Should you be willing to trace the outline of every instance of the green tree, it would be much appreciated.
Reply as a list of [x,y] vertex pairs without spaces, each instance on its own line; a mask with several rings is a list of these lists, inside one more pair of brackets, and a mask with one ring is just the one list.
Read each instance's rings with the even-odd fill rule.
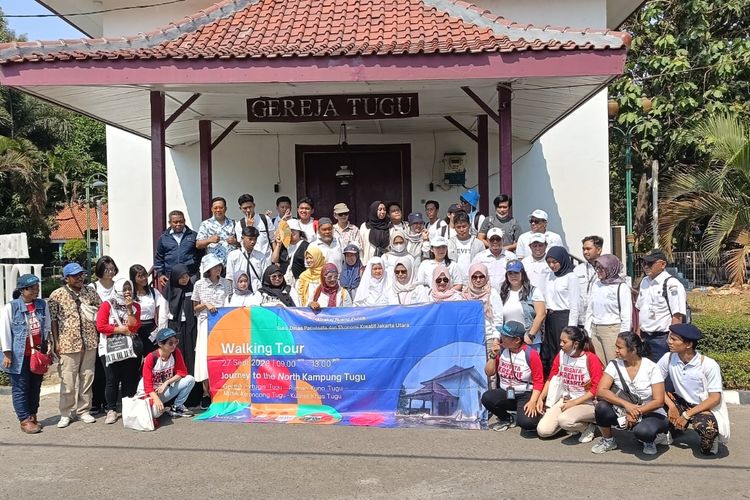
[[79,240],[69,240],[63,245],[62,252],[64,258],[68,261],[75,261],[84,264],[86,260],[87,250],[86,242],[83,240],[77,239]]

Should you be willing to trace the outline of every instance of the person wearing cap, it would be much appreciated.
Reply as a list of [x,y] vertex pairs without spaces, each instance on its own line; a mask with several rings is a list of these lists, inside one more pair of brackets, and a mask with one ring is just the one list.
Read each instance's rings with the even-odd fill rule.
[[367,220],[360,227],[360,232],[362,244],[361,251],[362,262],[366,265],[370,258],[374,256],[382,256],[386,251],[390,243],[390,221],[387,215],[386,204],[381,201],[374,201],[369,207]]
[[267,260],[271,258],[273,237],[272,233],[275,229],[271,218],[265,214],[255,212],[256,205],[253,196],[249,194],[242,194],[238,199],[238,204],[243,216],[235,222],[234,227],[235,236],[237,241],[241,243],[243,236],[243,231],[245,227],[253,227],[257,229],[258,233],[257,240],[255,246],[255,251],[262,253]]
[[519,237],[515,251],[516,255],[522,259],[531,254],[530,245],[532,234],[542,234],[545,238],[548,248],[556,246],[564,247],[563,240],[559,234],[547,230],[548,219],[548,215],[544,210],[536,209],[529,215],[530,231],[524,233]]
[[226,200],[222,197],[214,197],[211,201],[211,205],[212,217],[201,222],[196,238],[196,248],[199,250],[204,250],[209,254],[214,254],[218,257],[222,264],[225,264],[229,252],[238,246],[238,241],[235,234],[235,224],[233,220],[226,216]]
[[445,219],[440,218],[440,210],[439,212],[440,205],[438,201],[434,200],[429,200],[424,204],[426,217],[425,224],[425,228],[428,232],[427,241],[432,238],[438,235],[445,236],[442,229],[448,225]]
[[343,249],[344,261],[339,280],[340,284],[348,293],[353,301],[356,297],[356,293],[361,281],[361,277],[364,270],[360,256],[360,251],[356,244],[350,243]]
[[200,270],[202,278],[195,283],[191,299],[194,305],[194,311],[197,316],[197,336],[195,352],[195,364],[194,371],[195,381],[203,383],[203,397],[200,404],[202,409],[206,409],[210,404],[210,394],[208,380],[207,349],[208,339],[208,314],[217,314],[217,309],[223,306],[227,297],[231,295],[232,287],[229,280],[221,277],[223,264],[215,254],[207,254],[202,258]]
[[[524,343],[525,331],[524,324],[514,321],[509,321],[497,329],[500,338],[493,341],[490,356],[485,366],[485,372],[488,377],[497,377],[497,388],[486,391],[481,398],[481,402],[487,410],[499,419],[492,427],[494,431],[505,431],[517,425],[524,430],[535,430],[541,417],[540,413],[537,409],[537,402],[545,383],[541,360],[538,352]],[[509,412],[516,411],[515,419]]]
[[321,217],[318,221],[317,239],[309,245],[319,247],[324,254],[326,262],[336,265],[338,271],[342,270],[343,265],[343,247],[334,236],[334,230],[333,223],[329,217]]
[[461,290],[464,279],[456,263],[448,257],[448,243],[447,239],[441,236],[437,236],[430,241],[430,251],[429,258],[422,261],[417,271],[415,282],[418,284],[430,287],[432,285],[433,271],[437,265],[441,265],[445,266],[449,272],[452,284],[456,290]]
[[[160,288],[166,286],[172,269],[177,265],[182,264],[187,265],[190,270],[191,274],[196,274],[198,266],[196,244],[197,233],[187,226],[184,213],[179,210],[172,210],[168,217],[169,227],[159,238],[154,256],[153,265],[155,275]],[[102,278],[99,274],[99,262],[97,262],[97,277]],[[110,280],[114,275],[107,276]],[[118,267],[111,262],[115,269]]]
[[579,326],[585,325],[585,316],[594,284],[597,279],[597,273],[595,269],[595,261],[602,254],[604,239],[598,235],[585,236],[582,240],[582,252],[585,260],[574,267],[574,272],[579,282],[579,290],[580,294],[579,307],[579,317],[578,322]]
[[480,196],[477,190],[473,189],[469,189],[461,194],[459,198],[459,207],[469,215],[470,231],[471,235],[476,236],[484,223],[486,217],[478,212]]
[[[52,292],[48,301],[51,323],[51,331],[56,351],[60,358],[59,367],[61,381],[59,406],[61,417],[57,425],[61,428],[67,427],[75,416],[85,423],[95,423],[95,418],[90,414],[92,390],[99,339],[94,316],[102,301],[95,291],[84,285],[86,274],[83,268],[77,263],[70,263],[63,267],[63,286]],[[84,313],[84,309],[94,314]]]
[[464,287],[468,286],[469,268],[474,258],[485,250],[484,244],[473,235],[471,233],[469,216],[464,212],[457,212],[453,219],[453,225],[456,234],[448,240],[448,254],[451,260],[456,262],[465,280],[462,284]]
[[529,245],[531,253],[522,259],[517,256],[522,262],[531,283],[543,293],[545,291],[547,282],[552,272],[546,261],[547,243],[546,239],[543,234],[535,233],[529,237]]
[[729,437],[729,421],[726,417],[726,407],[722,408],[723,386],[720,367],[715,360],[697,351],[698,344],[703,335],[696,326],[689,324],[675,324],[670,326],[670,332],[667,339],[669,350],[657,363],[663,377],[669,378],[673,387],[666,394],[667,416],[672,427],[683,432],[691,425],[699,435],[701,453],[705,455],[718,453],[720,441],[725,442]]
[[485,246],[489,247],[489,231],[493,228],[499,229],[502,236],[502,248],[508,251],[513,252],[517,246],[517,242],[521,234],[521,228],[517,221],[511,214],[512,200],[507,194],[501,194],[492,201],[495,208],[495,214],[491,216],[486,217],[482,225],[479,230],[478,238],[484,242]]
[[523,324],[526,332],[524,338],[524,342],[539,352],[541,349],[543,324],[546,316],[546,306],[542,291],[531,283],[521,261],[517,260],[512,260],[507,263],[505,278],[500,288],[500,298],[502,302],[502,314],[503,322],[514,321]]
[[264,253],[256,249],[259,235],[259,230],[253,226],[246,226],[242,231],[241,247],[231,251],[227,258],[226,267],[226,279],[232,281],[238,272],[243,271],[248,275],[249,279],[248,293],[252,295],[260,288],[264,271],[268,264],[268,261]]
[[516,260],[516,255],[505,247],[503,241],[503,229],[496,227],[491,227],[486,234],[487,240],[489,247],[478,254],[472,259],[472,264],[480,263],[487,266],[492,287],[499,291],[501,286],[505,279],[507,261]]
[[349,221],[350,211],[348,207],[345,203],[336,203],[333,208],[333,213],[337,223],[333,227],[335,240],[336,239],[340,247],[343,248],[352,243],[361,248],[361,241],[358,227]]
[[655,249],[642,258],[642,267],[646,275],[641,281],[635,306],[639,311],[639,323],[641,335],[650,350],[649,359],[657,363],[668,350],[667,343],[667,337],[670,325],[682,323],[686,315],[687,306],[685,289],[681,282],[666,271],[667,261],[666,255],[660,249]]
[[142,378],[139,383],[137,393],[147,396],[152,400],[152,413],[155,419],[163,414],[165,409],[164,404],[172,399],[176,399],[169,413],[173,418],[193,416],[193,413],[185,406],[185,402],[190,394],[196,382],[193,376],[189,375],[183,356],[178,346],[179,341],[174,330],[166,327],[158,331],[156,337],[157,349],[144,358],[142,370]]
[[446,216],[444,220],[445,224],[435,233],[441,236],[448,239],[456,235],[453,220],[456,214],[460,212],[465,212],[459,204],[451,204],[448,208]]
[[400,203],[394,201],[387,204],[387,209],[388,217],[391,223],[390,231],[392,232],[396,230],[399,230],[404,233],[408,232],[408,227],[407,223],[403,219],[403,211],[401,207]]
[[1,370],[10,375],[12,403],[22,431],[29,434],[38,433],[42,427],[37,418],[43,376],[31,372],[30,363],[33,348],[51,356],[54,347],[50,341],[50,321],[49,310],[45,301],[39,298],[40,286],[40,279],[32,274],[24,274],[18,278],[12,301],[4,305],[0,311],[0,349],[3,355]]
[[429,254],[429,232],[425,228],[425,220],[423,216],[420,212],[411,212],[408,217],[408,232],[405,236],[407,241],[407,251],[414,260],[414,268],[418,267],[424,255]]

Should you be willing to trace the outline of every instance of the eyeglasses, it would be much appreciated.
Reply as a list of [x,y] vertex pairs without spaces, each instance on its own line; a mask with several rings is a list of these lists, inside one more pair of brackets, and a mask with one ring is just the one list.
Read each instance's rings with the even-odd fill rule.
[[447,278],[438,278],[434,281],[439,284],[444,283],[448,283],[451,281]]
[[283,279],[283,275],[279,273],[276,273],[271,275],[270,274],[270,278],[276,280]]
[[476,274],[478,275],[472,275],[471,278],[473,280],[480,280],[485,279],[485,276],[481,274]]
[[539,224],[545,222],[544,220],[540,219],[531,219],[529,220],[530,224]]
[[642,263],[642,267],[647,268],[645,267],[650,267],[655,263],[653,262],[649,262],[643,261]]
[[104,273],[111,274],[116,274],[116,269],[109,267],[104,269]]
[[394,274],[399,275],[406,275],[407,273],[407,271],[405,270],[394,270]]

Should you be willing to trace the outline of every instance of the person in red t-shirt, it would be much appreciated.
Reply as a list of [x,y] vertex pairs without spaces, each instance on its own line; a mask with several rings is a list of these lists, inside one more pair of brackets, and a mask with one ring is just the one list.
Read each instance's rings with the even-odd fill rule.
[[184,416],[188,417],[194,415],[184,404],[195,384],[195,378],[188,374],[183,355],[177,346],[179,342],[173,329],[169,328],[163,328],[157,333],[156,340],[159,349],[145,356],[143,366],[143,376],[138,387],[138,394],[144,394],[150,397],[153,403],[152,412],[155,418],[161,416],[165,409],[164,404],[175,397],[175,402],[169,413],[173,418]]

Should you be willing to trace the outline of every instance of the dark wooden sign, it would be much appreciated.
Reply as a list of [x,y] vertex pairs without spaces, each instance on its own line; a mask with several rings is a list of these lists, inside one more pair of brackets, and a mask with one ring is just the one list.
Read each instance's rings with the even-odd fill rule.
[[287,122],[374,120],[414,117],[419,116],[418,93],[406,93],[404,94],[371,94],[265,97],[247,99],[248,122]]

